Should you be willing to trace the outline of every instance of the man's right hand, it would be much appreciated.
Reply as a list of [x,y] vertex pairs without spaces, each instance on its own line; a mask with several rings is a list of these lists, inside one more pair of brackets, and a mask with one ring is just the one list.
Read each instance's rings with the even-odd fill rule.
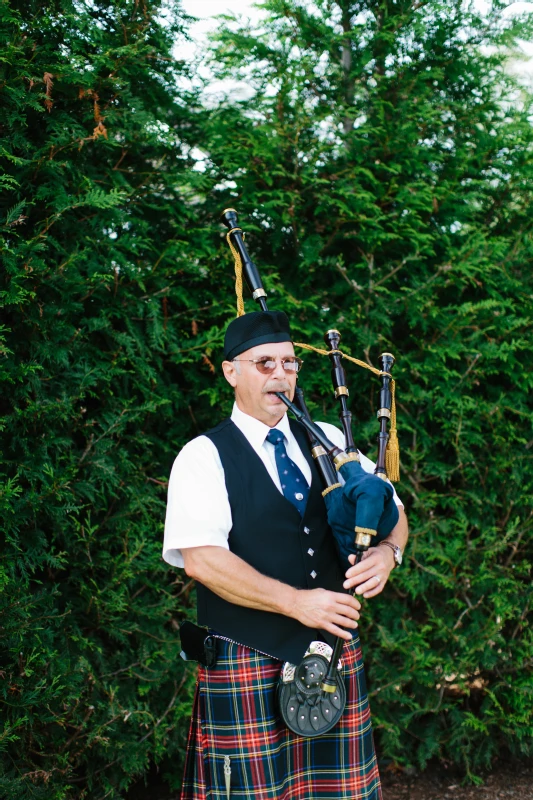
[[286,615],[311,628],[323,630],[349,641],[352,636],[348,629],[356,629],[361,605],[359,599],[348,594],[329,591],[321,588],[308,590],[298,589],[261,574],[235,554],[218,546],[201,546],[194,548],[186,548],[182,550],[187,574],[230,602],[244,606]]
[[351,640],[352,634],[345,628],[356,628],[361,604],[358,599],[349,594],[339,593],[319,588],[311,590],[296,590],[293,609],[291,616],[303,624],[311,628],[323,630],[347,640]]

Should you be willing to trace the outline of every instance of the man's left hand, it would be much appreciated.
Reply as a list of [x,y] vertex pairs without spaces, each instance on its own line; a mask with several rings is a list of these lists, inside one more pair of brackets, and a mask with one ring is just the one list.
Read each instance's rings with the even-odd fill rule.
[[[361,595],[365,598],[371,598],[379,594],[384,588],[391,572],[395,565],[394,555],[391,548],[377,546],[366,551],[360,563],[349,568],[346,572],[346,579],[343,585],[345,589],[352,589],[356,587],[356,594]],[[353,554],[348,557],[351,564],[355,562],[355,555]]]

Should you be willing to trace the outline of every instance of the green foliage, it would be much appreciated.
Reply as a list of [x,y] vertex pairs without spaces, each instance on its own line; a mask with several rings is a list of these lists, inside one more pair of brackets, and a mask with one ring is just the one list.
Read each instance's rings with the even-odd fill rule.
[[[406,563],[385,594],[371,604],[362,627],[380,757],[423,767],[433,757],[458,765],[469,775],[492,764],[500,754],[532,754],[531,632],[532,430],[532,161],[531,99],[506,69],[517,36],[529,39],[531,23],[502,16],[505,4],[495,3],[482,19],[462,3],[352,2],[269,0],[262,30],[248,30],[230,18],[218,35],[214,66],[219,76],[243,80],[254,94],[247,100],[228,100],[212,111],[208,151],[217,206],[236,205],[245,216],[250,245],[272,288],[271,305],[289,309],[299,339],[319,346],[325,329],[339,327],[347,352],[376,363],[380,350],[396,352],[403,474],[399,492],[406,502],[412,533]],[[363,451],[374,452],[376,389],[369,376],[351,371],[352,407],[356,417],[356,440]],[[307,353],[301,382],[318,417],[336,419],[329,388],[328,363]],[[237,189],[219,187],[230,178]]]
[[[274,307],[289,311],[298,340],[320,345],[326,328],[339,327],[347,351],[375,363],[381,349],[396,352],[403,484],[412,533],[406,566],[394,576],[385,595],[369,603],[362,629],[380,756],[404,765],[439,758],[473,775],[501,754],[531,755],[531,563],[532,493],[531,322],[533,312],[530,99],[505,70],[517,36],[531,37],[526,20],[506,18],[500,2],[481,20],[460,1],[424,3],[269,0],[262,30],[248,30],[228,19],[212,48],[213,70],[244,82],[254,96],[202,108],[187,67],[172,58],[173,41],[185,35],[186,19],[161,0],[0,2],[2,120],[0,126],[1,303],[2,448],[0,505],[3,519],[0,695],[4,704],[0,796],[20,800],[127,797],[128,787],[158,780],[178,792],[194,677],[180,661],[175,623],[192,612],[191,584],[160,561],[166,483],[173,458],[185,441],[209,427],[229,410],[232,398],[217,369],[224,326],[235,313],[231,258],[217,221],[222,208],[236,205]],[[375,450],[376,381],[354,368],[349,370],[357,443],[371,456]],[[306,353],[301,382],[315,417],[336,422],[327,361]],[[195,145],[206,154],[203,171],[194,166]]]
[[193,255],[184,243],[196,238],[194,215],[181,198],[190,166],[188,141],[197,139],[193,97],[176,91],[176,81],[187,76],[170,54],[176,37],[182,37],[182,20],[160,2],[1,3],[3,110],[0,147],[4,188],[1,200],[3,338],[1,366],[3,383],[2,510],[3,523],[1,692],[3,711],[1,798],[121,797],[124,789],[156,762],[171,786],[179,787],[193,676],[180,659],[176,620],[189,612],[191,585],[160,561],[166,484],[173,457],[191,433],[190,396],[179,391],[189,381],[186,356],[197,293],[212,300],[197,266],[203,248]]

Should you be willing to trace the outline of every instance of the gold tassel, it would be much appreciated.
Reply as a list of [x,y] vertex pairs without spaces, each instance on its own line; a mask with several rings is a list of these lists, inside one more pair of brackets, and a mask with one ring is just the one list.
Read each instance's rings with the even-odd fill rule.
[[386,469],[389,480],[397,483],[400,479],[400,460],[399,443],[397,434],[396,419],[395,384],[394,379],[391,379],[391,388],[392,398],[389,437],[386,450]]
[[239,317],[245,314],[243,295],[242,264],[240,254],[234,246],[230,238],[231,234],[236,231],[240,231],[242,232],[240,228],[233,228],[228,233],[226,237],[229,246],[234,258],[235,264],[235,287],[237,302],[237,316]]

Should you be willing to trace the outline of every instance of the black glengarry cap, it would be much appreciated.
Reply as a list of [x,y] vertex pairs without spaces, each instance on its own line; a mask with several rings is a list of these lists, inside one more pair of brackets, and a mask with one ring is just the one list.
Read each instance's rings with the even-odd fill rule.
[[225,334],[224,347],[224,360],[230,361],[243,352],[255,346],[266,343],[292,342],[289,319],[284,312],[274,311],[258,311],[245,314],[235,319],[229,324]]

